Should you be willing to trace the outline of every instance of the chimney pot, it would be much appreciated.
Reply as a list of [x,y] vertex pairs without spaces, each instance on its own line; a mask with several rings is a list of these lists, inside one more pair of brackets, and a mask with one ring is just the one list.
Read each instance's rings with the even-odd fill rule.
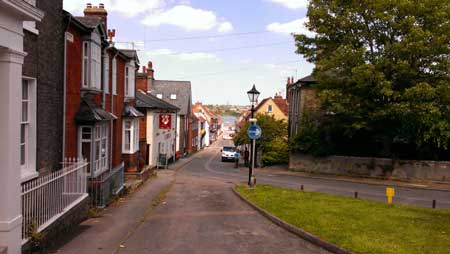
[[152,68],[152,63],[150,60],[148,63],[148,69],[151,70]]
[[104,5],[105,4],[101,3],[99,4],[99,8],[104,9]]
[[147,71],[147,70],[146,66],[143,66],[143,73],[146,73]]

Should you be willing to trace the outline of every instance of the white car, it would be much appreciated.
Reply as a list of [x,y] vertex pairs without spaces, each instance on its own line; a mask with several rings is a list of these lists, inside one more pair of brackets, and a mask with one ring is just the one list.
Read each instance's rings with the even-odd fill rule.
[[236,147],[230,146],[224,146],[222,150],[221,149],[222,155],[222,162],[227,161],[235,161],[236,151]]

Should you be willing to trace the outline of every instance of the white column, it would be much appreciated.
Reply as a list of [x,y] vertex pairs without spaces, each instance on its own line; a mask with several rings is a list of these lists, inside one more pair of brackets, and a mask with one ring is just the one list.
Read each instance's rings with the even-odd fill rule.
[[21,254],[21,227],[22,223],[21,206],[21,177],[19,156],[21,96],[22,68],[23,60],[26,54],[22,52],[0,47],[0,138],[1,142],[0,151],[0,184],[1,188],[0,195],[0,246],[4,246],[8,248],[8,254]]

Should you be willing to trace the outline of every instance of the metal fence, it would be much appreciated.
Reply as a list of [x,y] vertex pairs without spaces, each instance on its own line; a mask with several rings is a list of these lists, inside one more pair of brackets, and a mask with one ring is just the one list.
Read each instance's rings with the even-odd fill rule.
[[33,180],[26,183],[22,184],[22,192],[21,196],[22,202],[22,214],[23,218],[22,231],[22,238],[25,243],[33,232],[40,232],[46,228],[71,209],[87,197],[87,168],[88,164],[85,160],[71,159],[66,159],[63,163],[63,169]]
[[124,170],[124,166],[123,162],[120,166],[98,177],[89,179],[89,193],[93,207],[105,207],[115,199],[121,193],[124,188],[124,177],[125,179]]

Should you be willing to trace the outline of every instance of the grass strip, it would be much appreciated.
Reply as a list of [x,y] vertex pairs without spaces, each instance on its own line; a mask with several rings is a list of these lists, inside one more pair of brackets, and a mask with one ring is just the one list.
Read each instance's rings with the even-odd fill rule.
[[279,218],[342,248],[350,250],[354,253],[361,254],[450,254],[450,211],[438,209],[436,210],[418,207],[401,205],[388,205],[383,203],[328,194],[305,192],[266,185],[259,185],[253,190],[244,185],[235,187],[239,193],[250,201]]

